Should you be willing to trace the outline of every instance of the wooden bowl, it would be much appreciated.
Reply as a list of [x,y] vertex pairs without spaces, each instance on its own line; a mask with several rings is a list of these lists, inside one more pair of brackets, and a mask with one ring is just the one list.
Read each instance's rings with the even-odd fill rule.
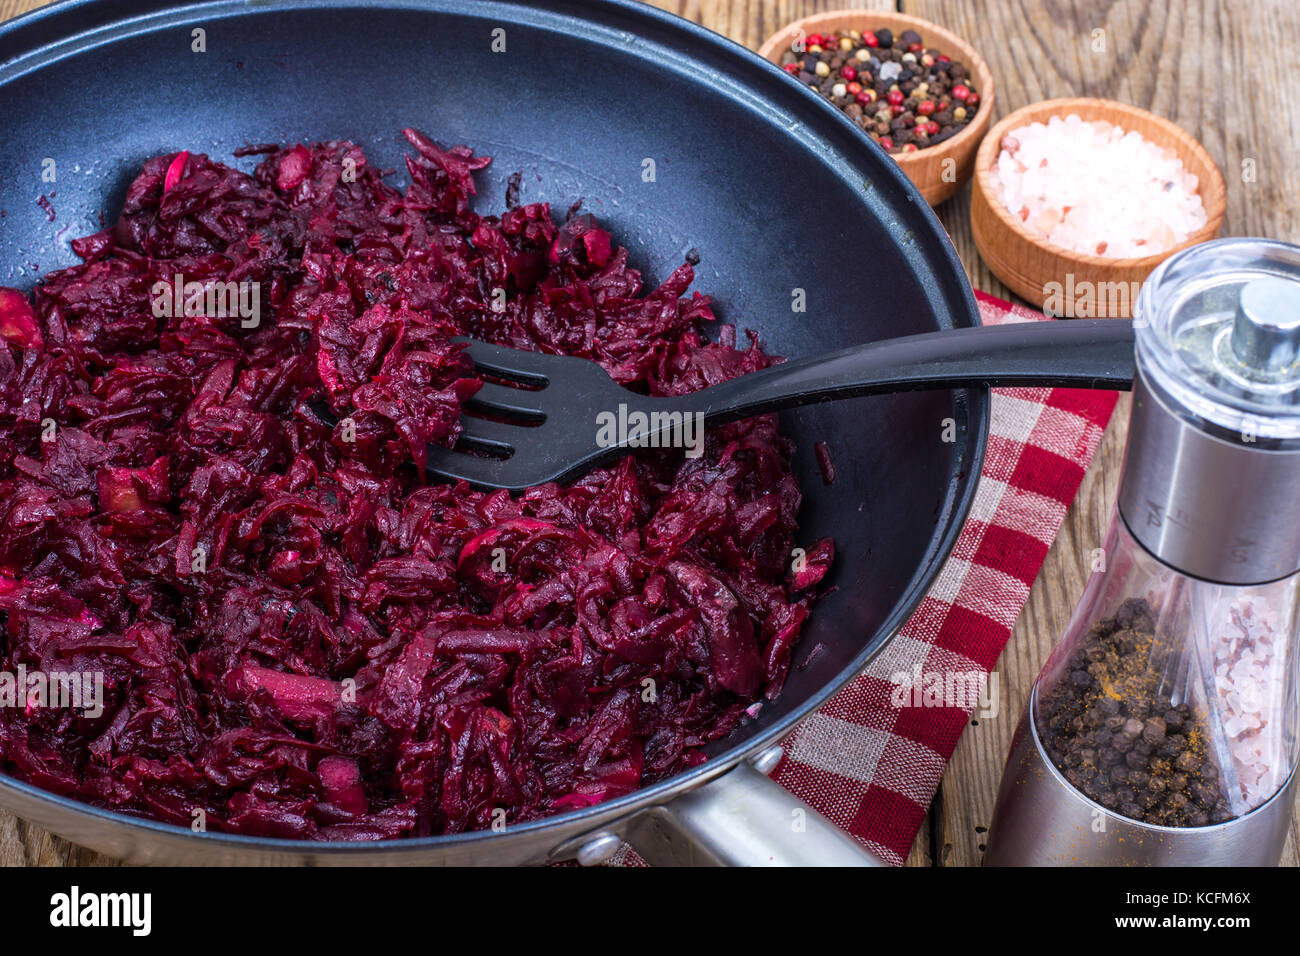
[[804,35],[836,31],[888,29],[896,35],[909,28],[920,34],[926,46],[936,48],[966,66],[972,76],[974,88],[980,95],[979,108],[973,120],[959,133],[941,144],[905,154],[892,154],[900,167],[933,207],[957,192],[972,175],[976,150],[991,123],[995,104],[995,93],[992,75],[985,61],[974,48],[955,34],[929,21],[899,13],[861,9],[848,9],[811,15],[794,21],[767,39],[759,49],[758,53],[779,66],[781,57],[802,30]]
[[[1065,98],[1036,103],[1007,115],[987,134],[977,154],[971,206],[972,231],[979,253],[992,272],[1017,294],[1042,310],[1069,317],[1131,317],[1138,287],[1157,265],[1178,250],[1214,238],[1222,226],[1226,205],[1226,189],[1221,173],[1202,145],[1175,124],[1152,113],[1120,102],[1088,98]],[[1205,226],[1174,248],[1144,258],[1111,258],[1074,252],[1049,243],[1034,233],[1008,211],[997,197],[992,175],[1004,136],[1016,128],[1073,113],[1085,121],[1104,120],[1175,152],[1187,170],[1196,175],[1207,218]]]

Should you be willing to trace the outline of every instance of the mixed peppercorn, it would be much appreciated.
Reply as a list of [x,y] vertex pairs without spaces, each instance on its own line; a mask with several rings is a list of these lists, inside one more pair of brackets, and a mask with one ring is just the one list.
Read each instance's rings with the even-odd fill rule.
[[1225,822],[1234,816],[1222,777],[1210,748],[1205,718],[1185,701],[1173,702],[1162,683],[1162,667],[1152,667],[1152,658],[1166,652],[1168,641],[1158,638],[1151,606],[1143,599],[1128,599],[1113,617],[1094,623],[1072,655],[1056,686],[1040,688],[1035,707],[1037,732],[1051,760],[1073,786],[1104,807],[1141,822],[1172,827],[1195,827]]
[[782,56],[783,69],[825,95],[889,153],[908,153],[939,144],[957,134],[972,120],[980,106],[980,93],[971,85],[969,68],[939,50],[926,47],[920,34],[910,28],[895,37],[888,28],[874,31],[843,31],[808,35],[800,52],[797,45]]

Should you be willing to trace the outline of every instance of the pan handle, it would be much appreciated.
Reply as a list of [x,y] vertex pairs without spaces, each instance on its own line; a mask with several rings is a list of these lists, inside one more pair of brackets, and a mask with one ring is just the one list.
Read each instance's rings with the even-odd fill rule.
[[790,866],[886,866],[847,833],[764,774],[775,768],[781,756],[780,747],[763,752],[754,763],[743,762],[719,777],[662,805],[645,809],[628,822],[624,837],[651,865]]

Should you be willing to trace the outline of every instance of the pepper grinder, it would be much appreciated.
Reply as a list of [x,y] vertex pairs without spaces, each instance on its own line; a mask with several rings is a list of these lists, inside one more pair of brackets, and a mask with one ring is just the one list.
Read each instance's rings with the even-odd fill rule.
[[1297,786],[1297,635],[1300,605],[1300,246],[1235,237],[1191,247],[1167,259],[1142,286],[1135,312],[1137,369],[1124,471],[1105,546],[1094,553],[1086,592],[1033,688],[1008,758],[986,850],[987,865],[1277,865],[1290,823]]

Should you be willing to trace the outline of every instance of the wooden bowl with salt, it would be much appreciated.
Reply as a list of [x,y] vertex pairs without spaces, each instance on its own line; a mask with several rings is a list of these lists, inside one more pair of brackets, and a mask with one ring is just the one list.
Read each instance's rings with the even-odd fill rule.
[[760,55],[778,66],[794,40],[811,34],[889,29],[896,37],[910,28],[920,34],[926,47],[933,47],[966,66],[970,74],[970,83],[980,96],[980,103],[975,115],[961,131],[944,142],[909,153],[890,154],[932,207],[937,205],[957,192],[971,177],[977,147],[990,126],[995,107],[995,92],[992,74],[986,62],[971,45],[953,33],[927,20],[903,14],[865,9],[845,9],[810,15],[792,22],[768,38],[758,50]]
[[[976,155],[971,207],[972,230],[979,253],[994,275],[1031,304],[1054,315],[1068,317],[1131,318],[1140,284],[1162,261],[1180,249],[1215,238],[1222,226],[1226,205],[1226,190],[1222,175],[1203,146],[1174,123],[1145,110],[1118,102],[1091,98],[1065,98],[1040,102],[1010,113],[991,129]],[[1176,154],[1187,171],[1195,175],[1207,222],[1179,244],[1147,257],[1123,258],[1084,254],[1048,242],[1045,238],[1030,230],[998,197],[994,172],[1005,135],[1028,124],[1076,114],[1085,122],[1104,121],[1136,134]]]

